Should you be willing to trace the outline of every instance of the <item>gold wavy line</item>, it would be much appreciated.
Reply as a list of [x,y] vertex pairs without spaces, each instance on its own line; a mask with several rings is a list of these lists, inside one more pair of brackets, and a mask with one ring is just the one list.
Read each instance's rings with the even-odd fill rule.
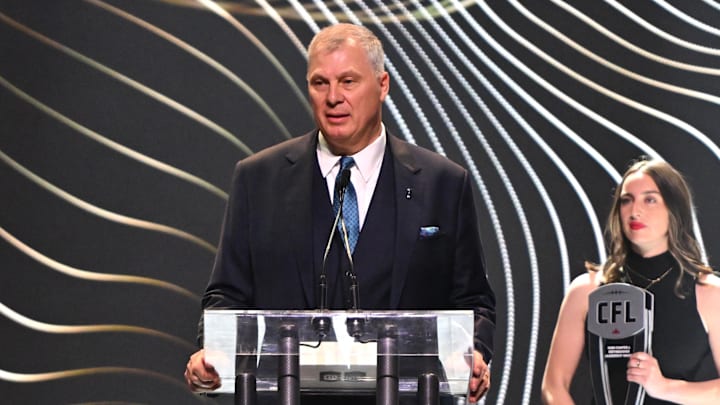
[[116,282],[138,284],[161,288],[177,293],[191,299],[191,300],[198,303],[201,297],[184,288],[168,282],[147,277],[95,272],[78,269],[59,262],[39,252],[18,239],[11,234],[0,225],[0,237],[25,254],[40,263],[63,274],[76,278],[94,281],[107,282]]
[[285,137],[289,139],[293,136],[288,129],[284,126],[280,119],[265,101],[243,80],[217,61],[198,49],[177,37],[162,29],[123,10],[98,0],[84,0],[87,2],[104,9],[141,27],[153,33],[199,59],[217,71],[247,93],[250,97],[269,117],[282,132]]
[[111,324],[85,325],[62,325],[46,323],[34,320],[18,313],[0,302],[0,314],[17,323],[30,329],[45,333],[58,334],[71,334],[69,335],[92,333],[115,333],[119,332],[145,335],[160,338],[164,340],[170,341],[180,346],[192,350],[196,350],[195,345],[185,340],[167,333],[148,328],[128,325]]
[[186,389],[185,384],[176,378],[170,377],[161,373],[149,370],[124,367],[96,367],[89,368],[40,373],[16,373],[0,369],[0,380],[18,383],[32,383],[43,382],[102,374],[133,374],[155,378],[168,382]]
[[216,195],[227,201],[227,194],[222,190],[208,182],[194,175],[143,154],[111,140],[65,116],[26,93],[12,84],[0,75],[0,85],[6,88],[17,96],[41,111],[83,135],[113,150],[134,160],[163,172],[200,187]]
[[193,243],[215,254],[216,250],[215,246],[201,238],[184,231],[168,226],[119,214],[100,208],[85,201],[63,190],[37,175],[17,162],[0,150],[0,159],[24,176],[42,188],[71,204],[79,208],[92,214],[110,221],[122,224],[128,226],[140,228],[174,236]]
[[[215,1],[218,5],[229,12],[252,16],[266,16],[267,14],[259,7],[252,5],[229,1]],[[291,19],[300,20],[303,18],[290,6],[279,7],[275,6],[274,8],[279,15],[286,19]],[[158,0],[168,4],[190,8],[200,9],[202,7],[197,4],[197,0]],[[379,16],[379,20],[385,23],[392,22],[395,18],[404,22],[411,20],[404,12],[391,17],[389,16]],[[448,14],[452,15],[458,10],[450,0],[444,0],[438,2],[440,6],[444,8]],[[322,11],[308,11],[308,15],[312,17],[314,21],[326,22],[327,20]],[[425,6],[426,9],[432,18],[442,15],[435,6]],[[426,20],[425,14],[415,10],[412,14],[414,19],[422,21]],[[476,2],[475,0],[464,0],[458,3],[465,9]],[[337,7],[338,11],[333,12],[334,16],[341,20],[347,15],[341,11],[339,5]],[[359,16],[359,20],[365,23],[371,23],[375,21],[370,17]],[[304,7],[311,10],[316,10],[319,8],[314,4],[303,4]],[[388,5],[391,10],[401,9],[399,5]],[[376,10],[380,15],[381,7],[370,7],[371,10]],[[333,8],[333,4],[325,4],[329,8]],[[413,2],[403,2],[407,6]]]
[[119,72],[99,63],[92,59],[35,31],[0,12],[0,20],[8,25],[65,54],[103,73],[173,109],[206,127],[218,134],[232,143],[249,156],[254,152],[249,148],[232,133],[200,114],[186,106],[126,76]]
[[196,0],[208,9],[226,21],[239,31],[249,40],[254,44],[282,76],[298,98],[308,114],[312,117],[312,111],[309,103],[305,95],[296,84],[293,78],[280,62],[266,46],[246,27],[236,19],[227,11],[211,0]]

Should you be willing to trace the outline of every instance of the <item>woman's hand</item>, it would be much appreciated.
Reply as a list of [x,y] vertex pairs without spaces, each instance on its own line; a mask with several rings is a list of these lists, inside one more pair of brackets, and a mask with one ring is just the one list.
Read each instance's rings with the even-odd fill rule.
[[635,352],[629,359],[627,365],[627,380],[641,385],[650,396],[655,397],[662,397],[662,392],[667,386],[667,380],[662,373],[656,358],[649,354],[644,352]]

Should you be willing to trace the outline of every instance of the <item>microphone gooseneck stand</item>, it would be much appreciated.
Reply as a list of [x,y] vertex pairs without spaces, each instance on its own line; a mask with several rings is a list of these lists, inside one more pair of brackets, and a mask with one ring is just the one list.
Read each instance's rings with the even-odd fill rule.
[[[344,246],[349,265],[348,270],[344,275],[350,280],[349,294],[350,292],[350,312],[359,312],[359,286],[354,269],[354,264],[347,236],[347,230],[343,219],[341,219],[341,226],[344,236]],[[360,317],[347,317],[346,324],[347,331],[350,336],[353,336],[356,341],[361,341],[361,337],[365,332],[365,321]]]
[[[318,310],[322,313],[328,309],[327,298],[328,293],[327,282],[327,260],[332,243],[336,233],[337,228],[342,216],[343,210],[342,210],[344,199],[348,185],[350,181],[350,170],[346,169],[341,172],[339,180],[335,185],[335,192],[338,196],[339,202],[339,208],[336,214],[326,245],[323,256],[319,285],[320,295],[320,304]],[[331,321],[329,317],[325,316],[320,316],[313,318],[312,323],[314,329],[318,335],[319,341],[318,346],[329,332],[331,327]]]
[[[338,212],[336,219],[336,224],[339,219],[342,233],[342,243],[348,262],[348,269],[344,275],[349,279],[350,311],[355,312],[359,312],[359,285],[356,274],[354,270],[354,263],[351,248],[350,249],[348,234],[343,214],[343,204],[345,193],[350,180],[350,169],[344,169],[341,175],[342,187],[340,195],[340,200]],[[358,342],[365,331],[365,322],[360,318],[347,318],[346,325],[348,334],[354,337]]]

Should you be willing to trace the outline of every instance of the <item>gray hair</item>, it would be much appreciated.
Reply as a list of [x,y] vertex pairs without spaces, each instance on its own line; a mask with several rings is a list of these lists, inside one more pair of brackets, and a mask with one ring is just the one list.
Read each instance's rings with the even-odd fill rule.
[[365,51],[368,57],[369,62],[375,74],[380,75],[385,71],[384,66],[384,62],[385,56],[382,44],[375,34],[367,28],[363,26],[345,23],[333,25],[324,28],[315,35],[308,48],[308,67],[313,57],[319,52],[331,52],[336,50],[348,40],[352,39],[358,43]]

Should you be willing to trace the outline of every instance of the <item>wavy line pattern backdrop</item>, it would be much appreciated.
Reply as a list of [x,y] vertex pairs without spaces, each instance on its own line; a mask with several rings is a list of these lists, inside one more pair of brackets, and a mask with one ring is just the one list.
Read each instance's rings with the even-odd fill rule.
[[[604,259],[602,232],[612,189],[630,160],[642,154],[665,158],[687,175],[696,195],[698,231],[711,263],[720,249],[717,205],[720,195],[715,174],[720,170],[717,124],[720,107],[720,5],[712,1],[565,2],[560,0],[491,2],[448,0],[258,1],[165,0],[0,0],[0,233],[0,330],[0,396],[9,403],[199,403],[211,401],[187,393],[180,378],[188,354],[192,352],[201,294],[210,271],[232,169],[238,159],[314,127],[304,89],[305,46],[320,27],[343,20],[367,25],[384,40],[392,86],[385,113],[386,125],[398,136],[443,154],[470,169],[475,184],[490,281],[498,294],[499,316],[492,389],[485,403],[530,404],[539,402],[539,384],[559,304],[570,280],[583,271],[583,261]],[[572,388],[579,398],[589,398],[587,376],[580,372]]]

